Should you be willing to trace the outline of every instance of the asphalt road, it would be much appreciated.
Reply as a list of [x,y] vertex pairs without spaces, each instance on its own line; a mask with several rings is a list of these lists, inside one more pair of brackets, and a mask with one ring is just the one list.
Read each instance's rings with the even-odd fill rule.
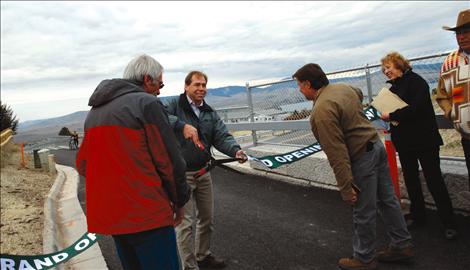
[[[337,269],[337,260],[341,257],[350,256],[352,228],[350,207],[342,202],[338,192],[311,187],[307,188],[252,175],[241,175],[221,169],[215,169],[213,173],[215,200],[215,232],[213,236],[212,247],[213,253],[227,259],[228,265],[227,270],[272,270]],[[445,240],[436,212],[428,210],[429,227],[412,232],[417,257],[412,264],[379,264],[380,270],[405,269],[434,269],[451,270],[468,269],[470,262],[470,217],[457,216],[460,235],[458,239],[451,241]],[[99,242],[109,269],[121,269],[114,250],[113,242],[108,236]],[[74,151],[66,150],[53,151],[56,155],[57,163],[73,166]],[[379,220],[377,248],[385,247],[387,242],[383,225]],[[79,191],[79,197],[83,200],[83,186]]]

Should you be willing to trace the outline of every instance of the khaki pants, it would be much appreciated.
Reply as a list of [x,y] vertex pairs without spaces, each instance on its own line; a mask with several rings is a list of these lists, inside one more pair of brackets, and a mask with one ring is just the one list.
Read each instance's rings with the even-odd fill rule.
[[[210,254],[210,242],[213,229],[213,195],[212,180],[209,172],[194,180],[193,175],[197,172],[187,172],[186,175],[187,182],[191,188],[191,198],[184,207],[184,216],[181,224],[176,228],[178,248],[184,270],[199,269],[197,265],[197,260],[202,260],[206,256]],[[196,222],[195,233],[193,232],[194,222]]]

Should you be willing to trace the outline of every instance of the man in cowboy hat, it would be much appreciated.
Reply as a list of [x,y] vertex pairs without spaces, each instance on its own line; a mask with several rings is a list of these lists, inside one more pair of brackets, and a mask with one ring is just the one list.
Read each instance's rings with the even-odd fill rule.
[[[470,9],[460,11],[458,16],[456,26],[452,27],[443,26],[443,30],[454,31],[459,48],[449,54],[442,65],[437,92],[436,100],[444,112],[446,117],[452,121],[456,130],[461,134],[462,138],[461,140],[466,162],[467,169],[470,171],[470,63],[469,59],[470,53]],[[469,179],[469,191],[470,189],[470,177]]]

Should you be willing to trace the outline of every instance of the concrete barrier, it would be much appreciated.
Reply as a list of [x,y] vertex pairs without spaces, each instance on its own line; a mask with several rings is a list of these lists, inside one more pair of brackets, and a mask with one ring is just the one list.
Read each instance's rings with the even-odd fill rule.
[[49,169],[48,156],[50,152],[49,149],[42,149],[38,151],[39,158],[41,167],[44,171],[49,172]]
[[[60,251],[71,245],[85,233],[87,232],[86,218],[80,205],[77,195],[79,177],[77,173],[73,168],[56,164],[57,177],[45,201],[45,218],[43,236],[43,250],[45,254]],[[65,263],[58,266],[58,269],[108,269],[105,262],[98,243],[77,256],[72,258]]]
[[56,168],[55,155],[53,154],[49,154],[47,158],[48,162],[48,170],[50,174],[55,174],[57,172]]

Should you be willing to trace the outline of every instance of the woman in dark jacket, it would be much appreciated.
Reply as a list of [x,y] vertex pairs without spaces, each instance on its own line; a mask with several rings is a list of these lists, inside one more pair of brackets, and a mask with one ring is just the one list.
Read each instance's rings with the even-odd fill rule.
[[419,161],[429,190],[432,195],[438,209],[438,213],[445,228],[445,235],[447,239],[454,239],[457,235],[456,227],[454,221],[452,204],[440,168],[439,146],[444,144],[438,130],[434,111],[431,101],[429,86],[423,78],[412,71],[409,61],[397,52],[391,52],[381,59],[382,71],[389,79],[388,83],[392,85],[390,89],[409,105],[390,113],[384,113],[381,118],[386,121],[393,121],[398,123],[397,125],[391,124],[391,137],[398,153],[410,201],[410,214],[405,216],[410,227],[419,227],[424,226],[426,222],[424,198],[419,178]]

